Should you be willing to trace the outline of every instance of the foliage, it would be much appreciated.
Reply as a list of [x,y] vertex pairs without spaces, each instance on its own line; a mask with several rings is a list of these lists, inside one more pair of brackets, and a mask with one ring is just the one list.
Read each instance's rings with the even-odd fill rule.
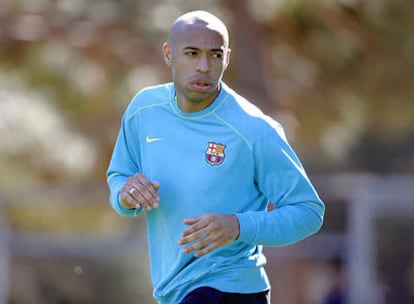
[[[412,85],[414,78],[414,2],[402,0],[339,0],[335,1],[317,0],[258,0],[172,1],[100,0],[55,1],[51,0],[25,1],[0,1],[0,208],[5,205],[13,229],[41,232],[54,231],[58,236],[91,231],[108,237],[132,227],[114,216],[103,194],[87,193],[97,184],[104,185],[105,172],[119,126],[122,113],[132,96],[144,86],[169,81],[170,75],[161,58],[161,44],[167,37],[170,24],[179,14],[192,9],[207,9],[219,15],[229,26],[231,36],[232,60],[224,80],[283,124],[293,146],[311,173],[331,173],[335,171],[370,171],[375,173],[412,172],[414,168],[414,89]],[[98,281],[107,286],[115,284],[128,270],[119,273],[109,263],[104,271],[114,273],[112,280],[98,273],[72,282],[81,295],[83,303],[96,301],[81,284],[92,284],[92,291],[99,290]],[[59,272],[73,269],[58,261],[40,261],[48,275],[36,268],[36,275],[43,280],[36,287],[45,289],[50,301],[56,300],[55,287],[47,284],[49,276],[58,283]],[[134,287],[129,286],[125,295],[144,297]],[[15,299],[25,295],[16,290],[13,294]],[[144,274],[139,283],[148,281],[148,273]],[[27,262],[33,267],[40,262],[35,260]],[[393,256],[383,249],[385,259]],[[19,273],[17,280],[28,275]],[[80,299],[66,299],[73,303]]]
[[[233,9],[232,1],[223,2],[211,7],[228,22],[232,35],[233,61],[226,80],[283,123],[292,142],[312,171],[341,170],[398,171],[411,170],[414,162],[410,153],[402,153],[401,157],[409,159],[409,168],[401,166],[399,161],[387,155],[375,157],[382,145],[400,143],[402,150],[409,151],[412,146],[414,108],[412,83],[414,64],[414,44],[409,32],[413,25],[413,3],[404,1],[361,2],[289,1],[274,4],[263,1],[243,1]],[[120,1],[118,5],[110,5],[109,1],[90,3],[79,1],[70,6],[44,0],[43,5],[20,7],[3,4],[2,20],[0,75],[9,80],[2,84],[1,89],[7,92],[17,91],[36,104],[28,92],[34,91],[58,110],[67,128],[85,138],[90,144],[84,144],[82,155],[92,153],[95,157],[89,157],[90,168],[86,175],[80,170],[78,176],[102,179],[102,169],[108,160],[122,111],[134,93],[146,85],[169,80],[168,70],[163,65],[160,49],[161,42],[166,39],[168,27],[173,18],[169,13],[193,9],[197,4],[155,2],[151,4],[140,2]],[[49,167],[25,163],[37,178],[66,179],[69,170],[55,170],[59,165]],[[1,163],[10,171],[20,168],[8,164],[23,162],[35,157],[25,157],[43,151],[33,147],[24,147],[28,152],[20,159],[15,150],[3,156]],[[18,132],[15,126],[0,125],[0,133],[14,133],[20,137],[34,137],[32,132]],[[68,146],[72,143],[63,141],[46,148],[52,151],[56,145]],[[62,137],[57,131],[54,137]],[[253,56],[254,60],[245,60]]]

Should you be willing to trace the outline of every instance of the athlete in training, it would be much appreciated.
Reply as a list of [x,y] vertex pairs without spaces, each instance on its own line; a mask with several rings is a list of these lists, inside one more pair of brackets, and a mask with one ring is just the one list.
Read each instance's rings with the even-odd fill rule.
[[[121,126],[107,173],[111,205],[120,215],[133,217],[146,212],[151,276],[154,289],[153,294],[158,304],[270,303],[270,285],[264,267],[266,262],[261,246],[285,246],[299,241],[317,232],[323,223],[324,205],[308,178],[298,158],[288,143],[281,125],[261,112],[257,107],[238,94],[221,80],[230,60],[229,35],[225,24],[215,16],[205,11],[193,11],[180,16],[172,26],[168,41],[163,46],[164,59],[172,74],[172,82],[143,89],[134,97],[123,115]],[[271,201],[276,207],[271,211],[266,210]]]

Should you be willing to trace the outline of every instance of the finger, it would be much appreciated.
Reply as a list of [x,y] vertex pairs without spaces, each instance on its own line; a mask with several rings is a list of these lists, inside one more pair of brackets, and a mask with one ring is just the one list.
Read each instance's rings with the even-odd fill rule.
[[139,202],[128,192],[130,191],[122,190],[120,196],[120,202],[124,207],[129,209],[134,208],[139,208],[140,206]]
[[198,232],[199,231],[203,230],[208,226],[208,222],[204,221],[196,221],[191,223],[194,223],[192,224],[187,224],[192,226],[182,232],[182,236],[185,237]]
[[208,245],[211,242],[206,238],[205,238],[183,249],[183,253],[185,253],[186,254],[198,249],[202,248]]
[[179,245],[183,245],[199,239],[201,239],[208,236],[209,230],[205,228],[198,230],[193,232],[189,234],[184,234],[184,231],[182,238],[178,241]]
[[132,186],[128,193],[133,200],[134,204],[138,204],[145,208],[148,211],[159,206],[157,201],[154,202],[153,198],[148,195],[146,191],[143,187],[144,186],[140,185],[133,184],[133,188]]
[[160,188],[160,183],[156,181],[152,183],[152,185],[157,192]]
[[140,193],[144,200],[148,202],[148,204],[155,207],[156,206],[158,206],[159,198],[158,194],[155,190],[152,185],[148,186],[141,186],[140,191]]
[[132,203],[136,206],[141,206],[146,209],[147,205],[148,205],[140,191],[135,188],[136,187],[132,187],[128,192],[129,195],[132,200]]
[[143,207],[146,211],[150,211],[153,207],[151,205],[142,194],[141,192],[135,192],[133,193],[134,197],[134,201],[137,202],[135,203]]
[[220,247],[219,243],[215,242],[216,243],[211,243],[206,247],[196,252],[195,252],[194,256],[199,257],[200,257],[207,254],[211,252],[219,247]]
[[192,225],[196,223],[198,220],[199,222],[201,218],[200,216],[198,217],[188,219],[184,219],[183,222],[184,224],[188,225]]
[[138,189],[139,196],[134,192],[136,198],[142,202],[146,207],[147,210],[153,208],[157,208],[160,199],[158,194],[153,185],[149,183],[141,183],[141,180],[138,184],[134,184],[134,188]]
[[[160,187],[160,186],[159,182],[156,181],[152,183],[143,175],[142,174],[138,174],[135,176],[138,184],[142,186],[142,190],[143,188],[149,196],[150,195],[154,200],[159,201],[159,196],[157,191]],[[150,199],[150,197],[147,198]]]

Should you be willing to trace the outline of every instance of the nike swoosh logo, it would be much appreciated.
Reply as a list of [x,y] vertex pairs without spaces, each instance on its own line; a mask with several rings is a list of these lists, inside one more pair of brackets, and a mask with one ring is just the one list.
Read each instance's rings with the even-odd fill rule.
[[163,139],[161,138],[155,138],[157,137],[151,138],[147,135],[145,141],[146,139],[146,143],[150,143],[155,142]]

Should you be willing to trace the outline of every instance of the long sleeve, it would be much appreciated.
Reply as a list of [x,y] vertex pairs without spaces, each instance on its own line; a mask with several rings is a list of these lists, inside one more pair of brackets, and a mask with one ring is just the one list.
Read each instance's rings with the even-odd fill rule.
[[[137,164],[136,157],[134,158],[136,147],[130,147],[127,138],[127,133],[132,131],[128,131],[128,126],[127,111],[123,117],[120,130],[115,145],[111,161],[107,173],[107,180],[110,190],[110,202],[113,209],[123,216],[136,216],[141,212],[142,208],[136,209],[127,209],[120,204],[119,197],[120,191],[127,181],[127,178],[134,175],[140,171],[139,165]],[[134,133],[129,135],[134,136]]]
[[324,212],[324,205],[307,176],[302,165],[294,152],[285,139],[283,130],[277,130],[275,126],[263,134],[256,144],[253,150],[255,160],[256,176],[256,181],[260,190],[266,198],[276,205],[275,209],[269,212],[265,211],[252,211],[237,214],[240,225],[240,235],[238,241],[256,245],[273,246],[285,246],[301,240],[317,232],[322,225]]

